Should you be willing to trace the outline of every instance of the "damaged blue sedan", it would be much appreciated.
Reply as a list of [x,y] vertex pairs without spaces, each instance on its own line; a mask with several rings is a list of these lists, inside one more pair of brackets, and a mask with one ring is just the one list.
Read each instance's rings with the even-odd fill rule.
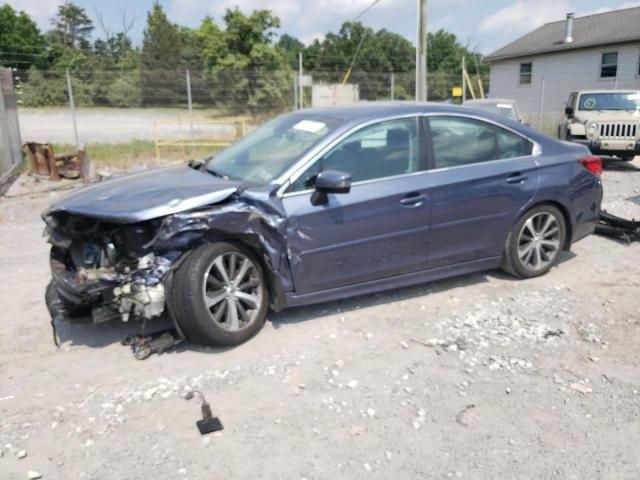
[[557,263],[561,252],[594,230],[600,212],[602,163],[583,146],[556,141],[523,125],[503,117],[450,105],[409,103],[375,104],[305,110],[279,116],[208,160],[128,175],[82,188],[53,204],[43,215],[50,243],[52,279],[45,298],[54,319],[90,318],[93,322],[147,320],[168,315],[192,342],[213,345],[238,345],[256,334],[263,325],[268,311],[385,290],[498,267],[519,278],[542,276]]

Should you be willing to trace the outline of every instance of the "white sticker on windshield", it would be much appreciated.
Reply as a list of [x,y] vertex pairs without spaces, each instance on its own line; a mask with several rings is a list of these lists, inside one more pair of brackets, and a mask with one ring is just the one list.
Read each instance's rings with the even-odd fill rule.
[[293,126],[294,129],[300,130],[312,133],[316,133],[326,126],[323,122],[307,120],[302,120]]
[[632,94],[629,94],[627,97],[628,100],[640,100],[640,93],[636,93]]
[[511,109],[512,107],[512,105],[510,104],[498,103],[497,106],[498,108],[502,108]]

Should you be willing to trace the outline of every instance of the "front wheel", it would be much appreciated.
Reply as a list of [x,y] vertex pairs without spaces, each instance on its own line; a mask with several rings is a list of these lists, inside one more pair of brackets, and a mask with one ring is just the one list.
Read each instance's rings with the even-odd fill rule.
[[187,258],[177,270],[169,297],[177,319],[190,341],[197,343],[211,345],[237,345],[249,339],[261,329],[265,321],[269,303],[269,294],[263,270],[257,257],[249,250],[231,243],[219,243],[202,245],[189,254]]
[[502,267],[505,271],[515,276],[523,278],[530,278],[545,275],[557,262],[561,251],[565,243],[566,235],[566,226],[564,217],[558,209],[550,205],[543,205],[529,210],[514,226],[507,239]]

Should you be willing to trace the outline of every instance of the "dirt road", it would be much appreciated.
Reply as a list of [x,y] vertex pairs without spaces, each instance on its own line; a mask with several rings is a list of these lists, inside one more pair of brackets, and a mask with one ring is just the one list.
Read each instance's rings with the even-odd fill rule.
[[[263,331],[251,341],[234,349],[199,349],[191,346],[140,362],[117,342],[139,325],[113,324],[67,326],[60,332],[65,344],[59,349],[54,348],[43,298],[48,276],[47,250],[38,213],[59,193],[0,200],[0,418],[0,479],[24,479],[31,470],[46,479],[358,479],[638,479],[640,466],[640,242],[630,246],[593,235],[577,244],[546,277],[520,282],[496,271],[274,314]],[[631,165],[610,163],[605,174],[605,207],[615,213],[640,218],[640,160]],[[181,397],[192,387],[202,389],[226,428],[220,433],[201,438],[195,426],[200,406]]]

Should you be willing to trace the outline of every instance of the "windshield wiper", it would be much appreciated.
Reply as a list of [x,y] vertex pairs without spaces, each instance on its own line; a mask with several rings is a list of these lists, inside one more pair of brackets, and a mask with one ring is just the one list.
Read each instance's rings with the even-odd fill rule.
[[220,173],[212,169],[208,168],[207,167],[206,171],[211,174],[215,176],[223,179],[227,179],[227,177]]
[[204,164],[205,163],[200,160],[191,160],[188,162],[188,166],[193,169],[196,170],[201,170],[201,169]]

